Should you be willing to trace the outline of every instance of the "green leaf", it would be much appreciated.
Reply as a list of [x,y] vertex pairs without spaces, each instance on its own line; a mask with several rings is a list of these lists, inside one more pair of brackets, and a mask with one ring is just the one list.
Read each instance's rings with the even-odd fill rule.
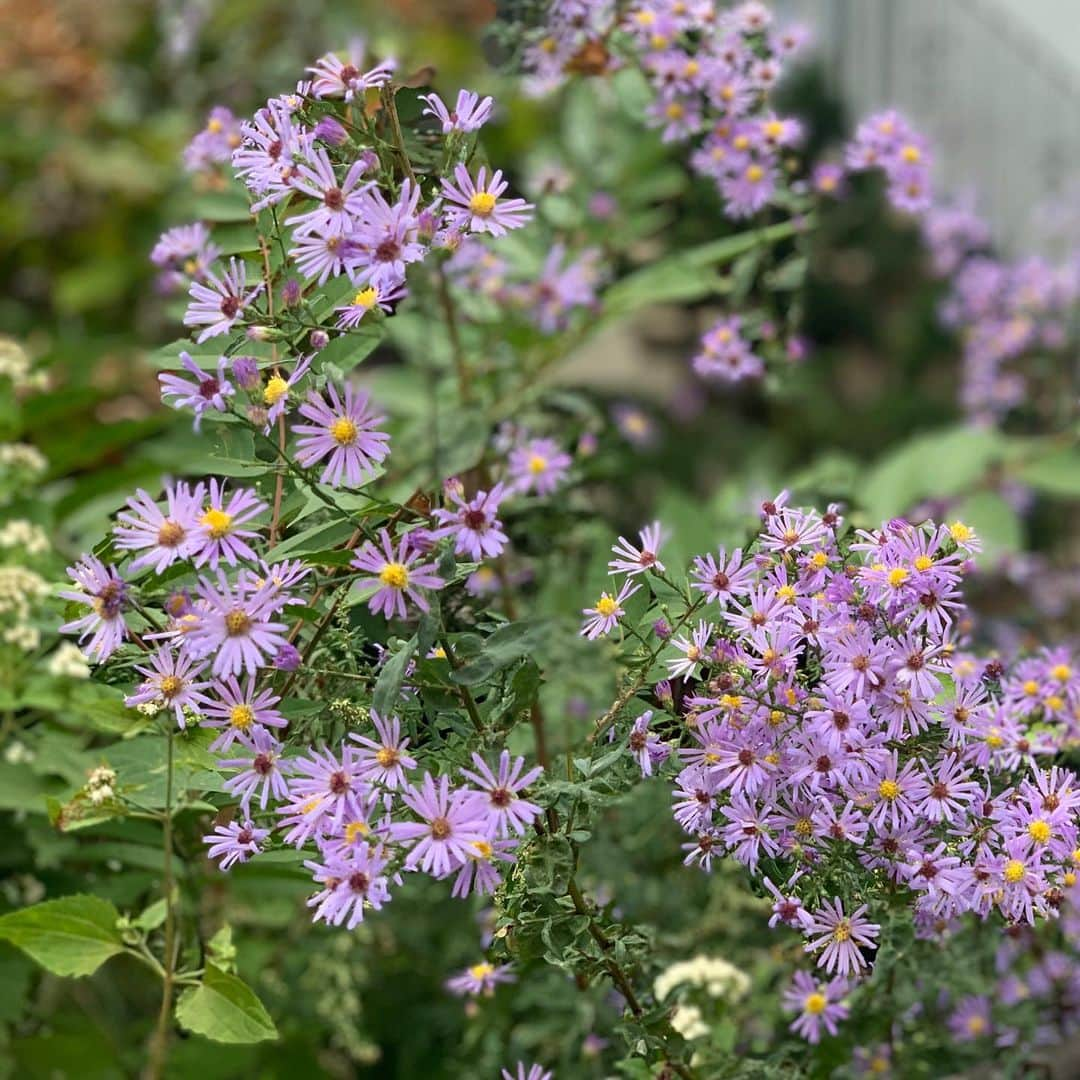
[[89,976],[109,958],[125,950],[116,924],[120,914],[111,903],[93,895],[74,895],[45,902],[0,916],[0,937],[19,947],[50,972],[63,976]]
[[960,495],[973,489],[985,475],[990,467],[1004,456],[1008,445],[999,432],[961,425],[917,436],[888,454],[870,469],[861,486],[866,491],[865,508],[873,524],[903,513],[923,498]]
[[461,685],[471,686],[483,681],[520,658],[531,655],[546,638],[549,627],[547,620],[523,620],[502,626],[485,641],[482,653],[475,659],[464,665],[451,675],[452,680]]
[[177,1003],[175,1012],[178,1023],[187,1030],[218,1042],[243,1044],[275,1039],[279,1036],[276,1027],[259,999],[249,986],[236,976],[228,973],[211,964],[207,964],[201,984],[184,991]]
[[374,688],[372,705],[375,711],[385,716],[394,711],[400,697],[401,689],[409,662],[417,651],[418,640],[415,635],[398,649],[385,664],[380,672]]
[[163,898],[149,905],[133,921],[133,925],[145,931],[152,931],[164,923],[167,912],[167,901]]
[[699,299],[727,286],[727,282],[709,269],[725,265],[754,248],[768,246],[790,237],[808,224],[787,221],[763,229],[743,232],[706,243],[655,262],[627,276],[608,289],[604,299],[604,318],[620,317],[651,303]]
[[988,563],[1004,555],[1015,553],[1023,549],[1023,531],[1019,516],[1014,508],[1001,496],[992,492],[979,492],[960,502],[950,513],[950,521],[956,518],[975,530],[983,545],[983,559]]
[[1028,462],[1015,473],[1017,479],[1043,493],[1051,496],[1068,497],[1080,496],[1080,451],[1076,448],[1068,448]]

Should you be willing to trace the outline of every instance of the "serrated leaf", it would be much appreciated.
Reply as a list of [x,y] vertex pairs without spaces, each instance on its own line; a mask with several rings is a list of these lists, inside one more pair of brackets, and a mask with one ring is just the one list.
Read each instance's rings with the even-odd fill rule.
[[277,1029],[262,1003],[252,989],[239,978],[208,963],[201,983],[184,991],[177,1003],[175,1013],[178,1023],[187,1030],[218,1042],[237,1044],[254,1043],[278,1038]]
[[394,711],[401,694],[401,689],[409,663],[417,650],[418,640],[415,635],[398,649],[384,665],[380,672],[374,688],[372,705],[375,711],[385,716]]
[[124,951],[124,945],[116,925],[119,913],[111,903],[93,895],[75,895],[44,902],[9,913],[0,918],[0,937],[21,949],[50,972],[63,976],[89,976],[111,957]]

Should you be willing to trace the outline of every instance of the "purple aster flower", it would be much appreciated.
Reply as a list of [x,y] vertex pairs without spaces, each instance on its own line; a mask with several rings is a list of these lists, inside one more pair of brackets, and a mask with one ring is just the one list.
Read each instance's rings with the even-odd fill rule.
[[540,807],[522,798],[518,795],[542,774],[543,769],[537,766],[522,774],[525,762],[523,756],[511,760],[509,751],[505,749],[501,752],[497,776],[479,754],[473,753],[472,760],[476,771],[461,769],[462,774],[480,788],[485,797],[478,801],[487,820],[487,832],[499,837],[507,837],[512,832],[521,835],[541,812]]
[[349,262],[349,271],[355,282],[368,282],[386,290],[404,281],[408,265],[423,259],[427,251],[420,234],[421,219],[418,210],[421,188],[408,179],[403,182],[397,203],[390,204],[376,188],[367,194],[362,207],[362,220],[352,236],[353,250]]
[[469,845],[467,860],[460,866],[451,891],[453,898],[464,898],[472,894],[485,896],[493,894],[502,882],[497,863],[511,863],[515,861],[514,851],[520,842],[519,837],[476,840]]
[[407,535],[400,537],[396,553],[388,531],[384,528],[380,533],[381,547],[373,541],[368,541],[360,548],[351,565],[360,570],[368,572],[371,576],[358,579],[356,585],[362,590],[373,586],[377,589],[368,602],[369,608],[376,613],[382,613],[388,618],[396,616],[403,619],[406,615],[406,596],[424,612],[429,610],[428,601],[420,590],[426,589],[439,590],[446,584],[434,571],[431,565],[418,561],[419,557]]
[[474,182],[464,164],[457,164],[454,174],[456,186],[444,178],[442,184],[444,195],[454,205],[447,209],[448,218],[456,227],[476,233],[486,233],[498,237],[510,230],[522,227],[531,219],[532,204],[518,198],[499,200],[509,185],[502,177],[502,170],[496,170],[488,180],[486,167],[481,167]]
[[265,432],[269,432],[270,426],[287,413],[292,401],[291,392],[310,369],[314,354],[299,357],[294,368],[287,378],[275,370],[262,389],[262,404],[267,407]]
[[501,1069],[502,1080],[552,1080],[552,1073],[538,1064],[527,1066],[522,1062],[518,1061],[514,1072],[506,1068]]
[[250,208],[256,213],[289,197],[293,191],[293,180],[296,175],[296,160],[309,157],[312,134],[295,125],[289,110],[270,100],[267,106],[257,111],[252,120],[243,122],[241,126],[242,144],[233,152],[232,163],[238,177],[242,179],[249,190],[260,198]]
[[408,295],[403,280],[388,279],[378,284],[371,282],[359,289],[348,304],[335,309],[338,313],[337,326],[346,329],[356,328],[371,310],[377,308],[388,314],[392,312],[392,306]]
[[315,909],[313,921],[324,921],[331,925],[340,926],[343,922],[350,931],[363,921],[366,905],[377,911],[391,899],[385,870],[387,858],[382,848],[361,844],[342,855],[327,856],[325,862],[306,861],[305,865],[323,888],[306,902]]
[[691,574],[693,588],[702,590],[710,601],[715,601],[725,604],[733,597],[746,595],[755,577],[755,567],[751,564],[743,565],[743,552],[738,547],[728,556],[721,547],[718,551],[718,560],[711,555],[695,557]]
[[209,747],[214,752],[226,749],[240,736],[255,729],[267,727],[284,728],[288,721],[275,706],[282,700],[267,687],[257,691],[255,676],[249,676],[243,689],[235,676],[231,675],[212,684],[217,700],[212,699],[203,705],[201,726],[222,729],[221,733]]
[[405,752],[410,742],[409,738],[401,738],[401,722],[397,717],[384,718],[371,709],[371,717],[378,735],[377,741],[366,736],[354,733],[350,737],[360,744],[362,748],[356,751],[355,759],[361,776],[366,780],[393,790],[407,783],[406,771],[416,768],[416,760]]
[[624,537],[620,536],[617,543],[612,547],[612,553],[616,558],[608,562],[609,574],[626,573],[632,576],[647,572],[654,568],[662,573],[666,569],[656,556],[662,540],[661,524],[657,521],[639,531],[640,548],[637,548]]
[[125,705],[131,707],[153,701],[161,701],[164,706],[173,708],[180,729],[185,728],[186,720],[184,712],[186,707],[197,713],[209,702],[203,691],[210,685],[208,681],[198,681],[198,677],[205,669],[206,665],[183,652],[178,653],[168,646],[162,645],[150,657],[150,667],[136,665],[135,670],[144,676],[144,682],[135,693],[125,698]]
[[197,336],[196,341],[201,343],[209,338],[228,332],[263,288],[264,284],[260,282],[250,290],[246,290],[247,270],[244,262],[234,257],[229,260],[229,267],[220,277],[207,270],[204,282],[193,280],[189,289],[191,300],[183,320],[185,326],[193,327],[204,326]]
[[482,99],[474,92],[462,89],[458,93],[455,107],[451,112],[437,94],[420,95],[420,99],[428,104],[421,114],[433,116],[441,124],[443,134],[448,134],[452,131],[474,132],[480,129],[490,118],[494,104],[493,97],[487,96]]
[[352,102],[354,97],[361,96],[368,89],[380,87],[390,79],[396,66],[392,60],[386,60],[367,70],[363,71],[364,42],[356,42],[351,46],[346,61],[334,54],[329,53],[320,58],[315,65],[307,69],[314,75],[311,85],[311,91],[315,97],[341,97],[347,102]]
[[187,650],[199,658],[213,655],[212,672],[219,678],[238,674],[245,669],[251,675],[267,663],[267,656],[272,655],[287,642],[283,635],[287,624],[270,620],[272,596],[265,587],[257,588],[243,578],[231,586],[219,570],[217,584],[206,578],[201,578],[198,591],[202,602],[195,622],[183,635]]
[[463,788],[451,789],[449,778],[443,775],[437,783],[430,774],[425,774],[420,788],[409,786],[402,790],[401,799],[423,822],[396,822],[388,828],[394,840],[411,845],[405,864],[410,870],[417,867],[436,878],[445,877],[457,869],[469,858],[472,845],[486,840],[484,810],[473,791]]
[[328,231],[317,224],[306,232],[294,234],[295,243],[289,250],[289,256],[304,279],[322,285],[332,277],[336,278],[347,272],[355,253],[355,246],[351,238],[339,232]]
[[61,633],[78,633],[80,646],[90,636],[90,643],[82,648],[84,652],[93,662],[103,662],[119,647],[128,632],[123,618],[127,605],[127,586],[114,566],[107,567],[93,555],[85,554],[72,566],[67,568],[67,573],[81,591],[61,591],[58,595],[63,599],[87,606],[91,609],[86,615],[63,624],[59,629]]
[[472,561],[479,562],[486,558],[496,558],[507,544],[507,537],[502,531],[502,524],[497,516],[499,505],[506,493],[503,483],[496,484],[490,491],[480,491],[470,500],[465,500],[463,489],[459,481],[448,481],[444,486],[445,496],[455,509],[437,508],[432,513],[440,527],[432,533],[433,540],[453,536],[455,541],[455,554],[467,557]]
[[352,231],[356,221],[362,214],[365,194],[371,189],[373,183],[360,181],[368,166],[368,160],[362,157],[352,162],[343,178],[339,181],[325,149],[315,147],[308,155],[307,161],[299,164],[292,182],[295,190],[316,201],[316,207],[304,213],[288,217],[284,224],[293,226],[298,236],[313,232],[331,236],[344,236]]
[[698,625],[694,630],[689,639],[684,636],[674,637],[670,643],[683,655],[667,660],[670,677],[690,678],[695,674],[698,664],[706,657],[709,641],[715,628],[713,623],[707,623],[700,619]]
[[236,775],[229,778],[224,785],[226,791],[239,798],[242,810],[247,814],[253,797],[259,792],[259,808],[265,811],[271,792],[277,800],[286,799],[290,793],[285,774],[290,771],[290,763],[280,757],[280,744],[267,729],[259,729],[239,737],[240,745],[251,754],[237,758],[218,760],[218,768],[239,770]]
[[617,594],[613,596],[606,591],[602,592],[594,607],[582,609],[582,614],[586,616],[579,633],[591,640],[608,635],[615,627],[625,611],[622,605],[627,599],[639,590],[640,586],[627,579],[622,585]]
[[173,227],[161,235],[151,252],[150,259],[155,266],[171,271],[176,281],[183,283],[186,289],[188,279],[202,280],[205,276],[209,266],[220,255],[220,249],[210,241],[210,232],[207,226],[200,221],[192,224]]
[[350,384],[346,384],[343,398],[331,382],[326,389],[329,401],[313,389],[299,409],[300,414],[313,423],[293,425],[292,431],[299,436],[297,458],[303,466],[309,467],[330,456],[319,481],[335,487],[340,486],[344,475],[349,487],[360,487],[374,477],[376,465],[389,455],[389,436],[377,428],[386,419],[370,410],[368,393],[354,390]]
[[643,776],[651,776],[655,766],[667,759],[671,750],[670,746],[650,735],[649,726],[654,714],[652,710],[648,710],[635,720],[628,737],[628,745],[639,765]]
[[236,863],[243,863],[253,856],[260,853],[262,844],[270,834],[270,830],[255,827],[249,819],[242,823],[234,822],[216,825],[212,834],[204,835],[202,839],[208,846],[207,857],[214,860],[220,860],[219,866],[222,871],[227,871]]
[[165,485],[166,511],[162,511],[146,491],[140,489],[127,502],[128,509],[120,512],[114,532],[119,550],[144,552],[131,562],[132,572],[150,564],[159,575],[175,561],[189,559],[199,547],[198,520],[205,491],[200,483],[193,489],[183,482]]
[[319,815],[322,831],[341,832],[346,820],[364,820],[369,787],[363,777],[363,772],[350,745],[344,743],[338,756],[326,748],[312,748],[304,755],[291,759],[293,777],[289,784],[290,794],[294,799],[303,798],[311,804],[310,813]]
[[[194,429],[199,431],[203,413],[210,408],[223,413],[227,408],[227,399],[236,392],[226,376],[229,359],[223,356],[219,358],[215,375],[200,368],[185,350],[178,355],[184,369],[194,376],[194,381],[171,373],[162,373],[159,377],[163,402],[177,409],[191,408],[195,414]],[[169,403],[169,397],[176,399]]]
[[240,559],[255,561],[256,555],[245,539],[258,537],[258,531],[241,527],[268,509],[267,505],[260,501],[253,490],[244,488],[229,493],[225,484],[211,477],[206,504],[198,521],[197,537],[201,545],[195,553],[195,565],[199,567],[208,563],[215,571],[222,560],[234,567]]
[[961,1000],[948,1018],[947,1025],[954,1038],[961,1042],[970,1042],[992,1033],[991,1007],[989,999],[982,995],[968,995]]
[[840,977],[818,984],[808,972],[798,971],[783,996],[783,1007],[787,1012],[798,1014],[789,1028],[812,1044],[820,1042],[822,1027],[830,1035],[837,1035],[837,1023],[849,1017],[849,1009],[843,1000],[850,989],[848,979]]
[[524,445],[511,450],[508,458],[509,490],[524,493],[534,491],[539,495],[550,495],[563,482],[572,461],[569,455],[562,451],[554,440],[549,438],[532,439]]
[[467,968],[462,972],[446,981],[445,986],[452,993],[458,996],[490,996],[498,984],[516,982],[516,977],[513,973],[513,965],[509,964],[496,965],[486,962],[481,962]]
[[864,916],[868,906],[862,904],[849,916],[845,914],[839,897],[826,904],[813,914],[802,909],[799,914],[804,933],[808,940],[804,948],[809,953],[824,948],[816,963],[831,975],[834,971],[841,976],[860,973],[868,964],[859,948],[875,949],[880,925],[869,922]]

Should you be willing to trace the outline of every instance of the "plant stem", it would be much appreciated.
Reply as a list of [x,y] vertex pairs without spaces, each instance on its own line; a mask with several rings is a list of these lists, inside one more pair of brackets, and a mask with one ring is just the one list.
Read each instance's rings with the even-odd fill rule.
[[[459,685],[456,690],[477,732],[483,732],[483,722],[472,694],[467,686]],[[448,639],[444,633],[439,640],[451,668],[456,671],[462,666],[460,662],[454,655]]]
[[446,323],[451,346],[452,357],[458,384],[459,397],[462,405],[468,404],[471,398],[471,384],[469,371],[457,321],[456,311],[442,263],[436,266],[435,274],[437,293]]
[[173,834],[172,825],[172,810],[174,759],[174,730],[170,719],[167,740],[167,763],[165,809],[163,824],[163,888],[166,907],[161,1003],[156,1028],[150,1045],[147,1073],[149,1080],[160,1080],[164,1072],[169,1046],[176,952],[176,915],[173,902],[174,882],[172,859]]

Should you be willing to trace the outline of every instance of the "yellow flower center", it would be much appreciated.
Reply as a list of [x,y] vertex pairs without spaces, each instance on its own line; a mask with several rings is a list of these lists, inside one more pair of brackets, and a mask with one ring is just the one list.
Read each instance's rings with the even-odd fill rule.
[[370,831],[368,824],[363,821],[354,821],[346,824],[344,832],[344,836],[347,843],[351,844],[355,842],[357,838],[367,836]]
[[804,1008],[806,1012],[814,1015],[822,1013],[825,1009],[827,1005],[827,999],[825,995],[819,992],[814,992],[807,996],[804,1002]]
[[388,768],[398,763],[399,757],[397,750],[391,747],[382,747],[375,753],[375,759],[381,768]]
[[1059,664],[1052,668],[1050,673],[1053,678],[1058,681],[1063,682],[1067,681],[1072,676],[1071,668],[1065,664]]
[[949,528],[950,535],[958,543],[969,541],[974,535],[973,530],[960,521],[955,521]]
[[206,129],[209,132],[215,134],[219,133],[223,130],[224,126],[222,121],[216,118],[213,118],[208,121]]
[[436,659],[446,659],[447,655],[445,649],[441,646],[437,646],[432,651],[431,658]]
[[489,963],[483,962],[469,967],[469,974],[477,980],[481,980],[491,975],[494,971],[494,967]]
[[813,824],[811,819],[806,817],[801,817],[796,820],[794,828],[797,835],[803,837],[810,836],[813,831]]
[[816,570],[824,569],[828,563],[828,557],[826,553],[822,551],[817,551],[809,560],[811,566]]
[[476,216],[486,217],[492,213],[496,205],[496,196],[488,192],[478,191],[472,195],[469,201],[469,208]]
[[408,568],[403,564],[394,562],[386,565],[380,573],[378,578],[384,586],[401,590],[407,587],[409,579]]
[[766,137],[772,139],[779,138],[783,133],[784,127],[781,121],[777,120],[772,120],[765,123],[763,127],[763,131]]
[[909,575],[907,570],[901,567],[897,567],[889,571],[887,578],[889,585],[893,588],[898,588],[906,581]]
[[287,381],[279,375],[274,375],[268,381],[263,392],[264,405],[272,406],[288,395],[289,389]]
[[921,159],[921,153],[918,147],[908,144],[901,149],[901,156],[904,161],[910,163],[918,163]]
[[1064,707],[1065,703],[1063,699],[1057,695],[1051,695],[1046,698],[1045,704],[1050,711],[1059,711]]
[[332,439],[342,447],[352,446],[356,442],[358,435],[358,429],[354,421],[347,417],[341,417],[334,421],[329,428],[329,433]]
[[784,713],[779,710],[771,710],[769,714],[768,721],[769,725],[774,727],[778,726],[784,721]]
[[764,170],[759,164],[750,164],[745,171],[745,178],[752,183],[760,182],[764,176]]
[[309,814],[319,808],[322,802],[322,798],[319,796],[315,796],[304,803],[301,809],[303,814]]
[[599,614],[604,617],[609,617],[615,613],[617,609],[617,601],[605,594],[596,602],[596,609]]
[[528,464],[529,471],[534,474],[539,474],[545,472],[548,467],[548,462],[546,458],[541,455],[535,454],[530,457]]
[[925,554],[915,557],[914,564],[915,569],[923,573],[933,567],[933,561],[931,557]]
[[832,933],[832,937],[835,942],[842,943],[848,941],[851,936],[851,930],[849,922],[843,919],[835,928]]
[[1020,860],[1012,859],[1007,862],[1004,869],[1003,874],[1005,880],[1010,883],[1016,883],[1023,879],[1025,872],[1025,866]]
[[230,712],[230,723],[232,727],[245,732],[254,722],[255,717],[253,709],[247,704],[243,703],[232,706]]
[[207,529],[211,538],[220,539],[228,535],[232,526],[232,516],[219,509],[209,508],[203,514],[199,523]]
[[1044,844],[1050,839],[1052,832],[1050,825],[1044,820],[1040,819],[1036,819],[1029,823],[1027,830],[1029,836],[1037,843]]
[[477,853],[476,858],[490,859],[494,852],[493,845],[488,841],[483,839],[472,842],[471,846]]
[[991,727],[984,741],[992,748],[999,748],[1004,745],[1004,740],[1000,733],[1000,729],[996,727]]
[[970,1034],[975,1035],[981,1035],[986,1030],[986,1023],[985,1018],[980,1015],[974,1015],[968,1018],[966,1026]]
[[795,588],[790,585],[785,585],[777,589],[777,596],[782,599],[785,603],[790,603],[794,601],[797,595]]
[[742,134],[737,136],[733,140],[733,144],[734,148],[740,151],[748,149],[750,144],[749,136]]
[[700,64],[695,60],[692,59],[687,61],[684,67],[684,77],[692,77],[697,75],[700,70]]
[[353,301],[353,306],[370,308],[376,303],[377,297],[377,290],[372,286],[359,290],[355,295]]
[[167,518],[159,527],[157,541],[158,545],[167,548],[175,547],[184,539],[185,531],[182,525]]
[[250,630],[252,623],[250,618],[243,610],[235,609],[226,614],[224,621],[226,631],[229,636],[240,636],[245,634]]
[[879,795],[884,799],[888,801],[895,800],[899,795],[901,790],[899,785],[895,780],[889,779],[885,779],[880,782],[878,787]]
[[666,115],[669,119],[676,120],[682,118],[685,112],[684,106],[678,102],[671,102],[666,107],[665,111]]
[[1038,683],[1034,680],[1028,680],[1023,683],[1022,688],[1024,692],[1027,696],[1037,696],[1039,689]]
[[176,696],[182,689],[184,684],[182,679],[175,675],[167,675],[160,680],[160,689],[163,696],[170,699]]

